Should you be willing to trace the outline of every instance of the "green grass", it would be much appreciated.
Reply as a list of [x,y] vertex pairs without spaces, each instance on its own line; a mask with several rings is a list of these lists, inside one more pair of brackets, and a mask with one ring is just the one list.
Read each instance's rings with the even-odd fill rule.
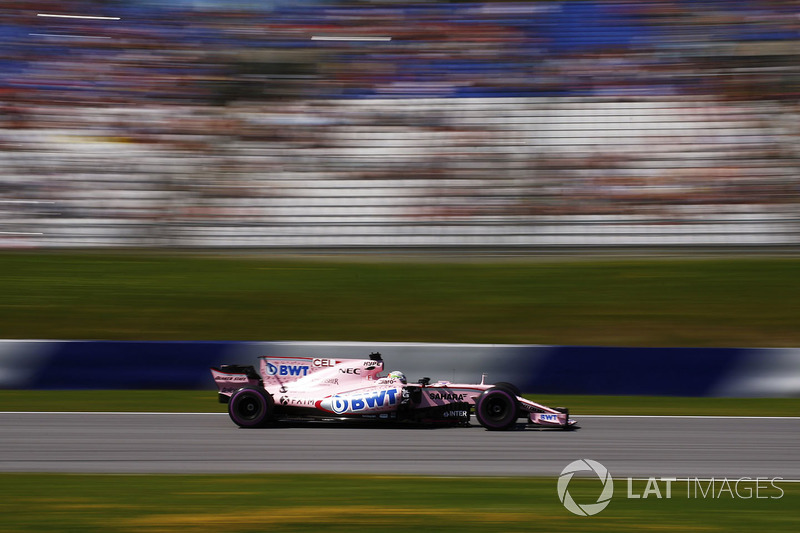
[[[800,486],[788,483],[778,484],[783,494],[766,483],[760,498],[738,499],[725,493],[720,497],[687,497],[685,483],[673,483],[672,498],[627,499],[625,480],[616,479],[614,496],[607,508],[593,517],[571,515],[557,499],[556,479],[528,478],[440,478],[393,476],[308,475],[179,475],[165,476],[0,474],[0,521],[4,532],[48,531],[115,532],[221,531],[232,532],[400,532],[415,531],[499,532],[562,531],[638,531],[652,528],[664,531],[797,531],[800,526]],[[593,503],[600,491],[597,480],[574,478],[568,489],[578,503]],[[644,493],[644,482],[639,482],[636,493]]]
[[[226,412],[226,406],[217,402],[216,391],[168,391],[146,390],[102,391],[88,390],[45,391],[0,390],[0,411],[50,411],[73,412],[97,411],[122,412]],[[639,415],[770,416],[800,416],[800,398],[754,398],[750,399],[624,396],[532,395],[527,395],[530,399],[552,406],[567,406],[578,420],[582,414]]]
[[218,403],[216,390],[38,390],[0,390],[0,411],[75,412],[226,412],[226,405]]
[[800,258],[655,259],[633,260],[454,262],[307,260],[274,259],[267,256],[236,258],[145,253],[5,253],[0,256],[0,338],[147,340],[310,340],[407,341],[643,346],[800,347]]

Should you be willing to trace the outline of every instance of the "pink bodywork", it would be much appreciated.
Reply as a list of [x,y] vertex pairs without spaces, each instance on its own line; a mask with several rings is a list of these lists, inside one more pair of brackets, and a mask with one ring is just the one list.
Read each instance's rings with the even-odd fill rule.
[[[221,396],[229,397],[242,387],[262,387],[273,397],[276,407],[290,410],[315,413],[319,416],[343,417],[373,415],[377,418],[389,418],[412,390],[421,389],[414,399],[413,407],[418,409],[464,402],[473,405],[482,392],[494,386],[483,382],[476,384],[456,384],[445,381],[427,384],[405,384],[398,380],[382,376],[385,361],[315,357],[267,357],[260,357],[258,376],[236,369],[232,371],[225,367],[211,370]],[[517,395],[517,400],[520,410],[528,413],[529,422],[542,426],[565,427],[575,424],[566,414]]]

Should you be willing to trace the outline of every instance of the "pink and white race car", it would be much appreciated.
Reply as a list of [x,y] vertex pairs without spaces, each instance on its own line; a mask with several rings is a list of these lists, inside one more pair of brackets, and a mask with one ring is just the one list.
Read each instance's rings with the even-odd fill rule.
[[373,353],[367,360],[308,357],[260,357],[259,373],[253,366],[225,365],[210,370],[219,389],[220,403],[227,403],[229,416],[240,427],[263,427],[279,420],[308,419],[354,419],[440,425],[468,425],[473,411],[479,423],[488,430],[507,430],[516,426],[519,418],[524,417],[528,423],[538,426],[569,429],[576,424],[565,408],[551,408],[523,398],[519,390],[510,383],[485,384],[483,376],[480,384],[454,384],[443,380],[432,384],[429,378],[423,378],[416,384],[409,384],[403,374],[395,371],[383,377],[384,363],[379,353]]

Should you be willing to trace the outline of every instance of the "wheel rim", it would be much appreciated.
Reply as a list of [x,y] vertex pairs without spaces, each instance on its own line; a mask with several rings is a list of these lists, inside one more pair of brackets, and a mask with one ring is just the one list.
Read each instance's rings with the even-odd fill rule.
[[253,420],[260,414],[261,406],[257,399],[251,395],[247,395],[238,402],[236,411],[238,416],[246,420]]
[[494,421],[500,421],[505,418],[509,410],[507,402],[502,398],[489,398],[486,407],[486,412],[489,418]]

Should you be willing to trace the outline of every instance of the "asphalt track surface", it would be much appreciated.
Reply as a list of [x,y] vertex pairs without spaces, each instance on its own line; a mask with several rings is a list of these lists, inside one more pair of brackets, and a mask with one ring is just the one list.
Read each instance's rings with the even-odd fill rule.
[[800,479],[800,417],[775,418],[685,417],[578,417],[581,428],[573,431],[528,429],[492,433],[480,427],[423,429],[347,426],[336,423],[305,423],[265,429],[238,429],[225,414],[93,413],[18,413],[0,412],[0,472],[141,473],[262,473],[293,472],[502,476],[557,476],[565,466],[576,459],[587,458],[602,462],[614,476],[646,477],[655,476],[684,478],[737,477]]

